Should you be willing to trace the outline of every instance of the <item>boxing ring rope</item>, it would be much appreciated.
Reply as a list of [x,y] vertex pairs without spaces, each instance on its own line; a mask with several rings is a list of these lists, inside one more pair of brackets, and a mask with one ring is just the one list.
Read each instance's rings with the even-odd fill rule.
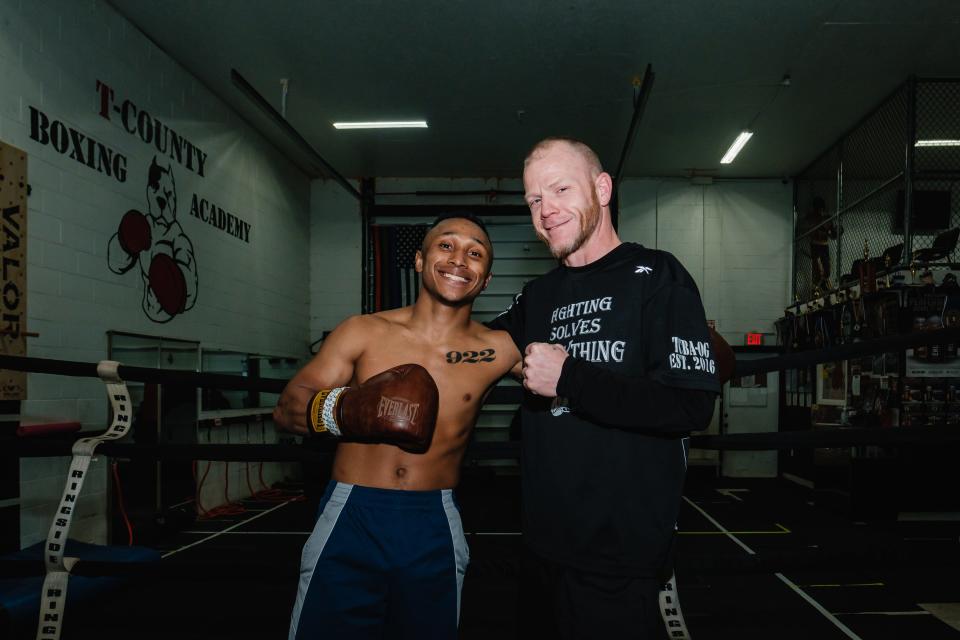
[[[941,343],[960,339],[960,327],[949,327],[940,329],[859,341],[843,345],[786,354],[781,356],[737,361],[734,373],[735,377],[773,371],[800,368],[822,363],[899,350],[910,347]],[[172,369],[159,369],[118,364],[118,376],[128,381],[238,390],[246,390],[270,393],[281,393],[286,384],[287,380],[266,378],[251,378],[240,376]],[[98,377],[96,363],[7,355],[0,355],[0,368],[27,372],[78,377]]]
[[[846,427],[805,431],[691,436],[690,443],[692,448],[718,450],[771,450],[801,448],[856,446],[867,444],[890,445],[930,445],[957,441],[960,436],[956,430],[948,427],[929,427],[908,430]],[[142,444],[106,442],[98,450],[106,455],[127,458],[139,457],[171,460],[262,461],[279,462],[328,460],[335,448],[335,440],[297,444]],[[862,341],[844,345],[765,358],[737,361],[733,376],[737,377],[766,372],[807,367],[822,363],[960,339],[960,326]],[[141,382],[280,393],[286,384],[285,380],[247,377],[182,370],[136,367],[119,364],[116,373],[125,380]],[[97,378],[97,364],[53,359],[0,355],[0,368],[47,374]],[[0,456],[36,457],[69,455],[73,441],[66,439],[18,439],[6,441]],[[519,442],[473,442],[467,449],[465,461],[519,457]]]
[[[259,391],[269,393],[281,393],[288,380],[265,378],[253,378],[224,374],[195,372],[191,370],[163,369],[125,365],[118,363],[117,375],[126,381],[237,390]],[[99,377],[97,372],[98,364],[75,361],[8,355],[0,355],[0,368],[27,372],[75,377]]]
[[[709,450],[756,451],[787,450],[801,448],[829,448],[871,445],[886,446],[932,446],[943,444],[960,443],[960,430],[947,426],[915,428],[827,428],[814,431],[800,431],[690,436],[690,448]],[[159,460],[188,461],[198,459],[215,461],[246,462],[328,462],[335,452],[336,442],[332,440],[299,445],[281,444],[145,444],[106,442],[98,448],[98,453],[112,457],[131,459],[137,458]],[[6,442],[0,457],[44,457],[69,455],[73,444],[70,440],[45,438],[36,440],[20,439]],[[521,444],[516,441],[474,443],[468,446],[465,456],[466,464],[482,460],[519,458]]]
[[774,357],[737,361],[733,375],[737,377],[780,370],[804,368],[818,364],[901,350],[911,347],[950,342],[960,340],[960,327],[949,327],[940,329],[871,339],[820,349],[802,351]]
[[[37,640],[59,640],[69,575],[130,575],[181,578],[187,574],[169,564],[96,562],[63,557],[74,506],[81,491],[86,471],[95,452],[112,457],[175,460],[260,461],[329,461],[336,448],[334,439],[301,445],[227,444],[140,444],[115,442],[127,434],[132,426],[132,405],[124,380],[171,385],[281,393],[287,380],[247,377],[191,371],[127,366],[111,361],[92,363],[20,356],[0,355],[0,368],[43,374],[102,378],[112,409],[112,423],[104,433],[74,439],[4,438],[0,458],[73,455],[64,492],[47,536],[42,571],[41,613],[36,636]],[[917,428],[835,428],[812,431],[774,432],[690,437],[691,448],[726,450],[767,450],[875,445],[888,446],[932,446],[960,442],[960,432],[950,427]],[[960,326],[868,340],[827,348],[735,363],[734,377],[798,368],[924,345],[960,340]],[[475,442],[468,447],[464,460],[469,464],[485,459],[519,458],[519,442]],[[35,562],[0,560],[0,575],[37,575],[42,569]],[[261,567],[266,576],[290,579],[297,573],[282,574],[272,567]],[[260,573],[257,568],[244,564],[244,577]],[[810,566],[811,557],[797,558],[798,566]],[[715,569],[724,570],[723,561],[711,560]],[[754,563],[767,569],[770,563],[754,559]],[[189,577],[195,577],[196,565],[189,565]],[[839,556],[851,558],[850,550],[844,550]],[[218,564],[217,572],[222,578],[224,566]],[[791,564],[789,559],[779,558],[781,564]],[[737,565],[743,567],[743,558],[738,558]],[[837,560],[830,553],[829,562]]]
[[[64,555],[75,506],[81,492],[88,467],[99,445],[123,438],[132,426],[132,402],[124,380],[162,384],[247,390],[278,393],[285,387],[287,381],[272,379],[252,379],[244,377],[179,370],[167,370],[126,366],[114,361],[103,361],[97,364],[62,360],[1,355],[0,367],[35,373],[83,377],[98,377],[104,382],[111,407],[112,419],[110,427],[101,434],[63,443],[43,455],[73,455],[63,494],[50,527],[44,549],[44,579],[41,591],[41,607],[36,636],[37,640],[59,640],[61,633],[69,578],[78,560]],[[16,447],[4,447],[4,454],[11,454]],[[31,441],[19,438],[13,442],[22,443]],[[184,459],[196,459],[203,456],[192,455]]]

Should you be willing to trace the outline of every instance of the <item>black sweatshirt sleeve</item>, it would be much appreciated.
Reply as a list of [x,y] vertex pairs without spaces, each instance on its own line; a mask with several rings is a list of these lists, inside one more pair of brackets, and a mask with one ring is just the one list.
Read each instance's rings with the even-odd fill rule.
[[643,365],[634,372],[615,371],[579,358],[570,357],[565,361],[558,384],[557,395],[566,397],[572,410],[601,424],[676,434],[701,430],[708,426],[720,386],[715,373],[716,367],[701,299],[695,283],[680,263],[671,254],[660,252],[654,267],[658,280],[642,303],[642,326],[637,328],[643,351]]
[[524,326],[524,307],[525,301],[524,294],[525,288],[517,294],[509,307],[493,319],[484,323],[489,329],[507,331],[511,336],[518,349],[523,353],[526,345],[523,344]]
[[668,386],[647,378],[626,376],[580,359],[568,357],[564,363],[557,389],[558,395],[567,398],[570,409],[598,423],[610,426],[663,433],[680,434],[704,429],[709,425],[714,409],[716,393],[699,389]]
[[645,303],[643,316],[644,370],[645,376],[665,386],[719,392],[720,386],[716,373],[716,362],[701,300],[695,285],[679,263],[675,263],[676,274],[674,279],[660,287]]

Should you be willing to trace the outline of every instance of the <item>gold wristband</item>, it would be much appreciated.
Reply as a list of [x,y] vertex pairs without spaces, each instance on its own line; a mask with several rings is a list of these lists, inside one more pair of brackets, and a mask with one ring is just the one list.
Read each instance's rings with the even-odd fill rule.
[[317,433],[322,433],[328,431],[323,419],[323,411],[325,400],[333,389],[324,389],[319,392],[312,398],[308,412],[308,425],[312,432]]
[[308,409],[307,416],[310,428],[315,433],[322,433],[327,432],[336,437],[341,437],[340,425],[336,421],[336,407],[341,394],[348,388],[344,387],[320,390],[313,398]]

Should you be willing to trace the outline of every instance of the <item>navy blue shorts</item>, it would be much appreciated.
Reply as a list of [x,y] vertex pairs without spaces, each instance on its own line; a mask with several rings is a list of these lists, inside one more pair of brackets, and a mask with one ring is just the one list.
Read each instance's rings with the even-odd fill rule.
[[288,639],[293,640],[348,638],[354,640],[369,638],[456,638],[463,576],[470,558],[459,513],[451,490],[407,491],[363,487],[331,481],[320,503],[320,515],[302,553],[299,586]]

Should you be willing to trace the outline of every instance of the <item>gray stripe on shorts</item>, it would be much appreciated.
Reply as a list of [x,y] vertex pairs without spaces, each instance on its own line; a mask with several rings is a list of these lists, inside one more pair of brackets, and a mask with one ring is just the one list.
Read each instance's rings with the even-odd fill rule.
[[454,503],[452,490],[446,489],[442,492],[442,501],[450,529],[454,552],[456,569],[457,591],[457,623],[459,626],[461,595],[465,571],[469,563],[469,550],[465,536],[459,512]]
[[337,483],[302,551],[298,589],[295,605],[292,614],[288,640],[295,640],[300,616],[305,598],[308,591],[315,567],[345,505],[353,487],[351,484]]

